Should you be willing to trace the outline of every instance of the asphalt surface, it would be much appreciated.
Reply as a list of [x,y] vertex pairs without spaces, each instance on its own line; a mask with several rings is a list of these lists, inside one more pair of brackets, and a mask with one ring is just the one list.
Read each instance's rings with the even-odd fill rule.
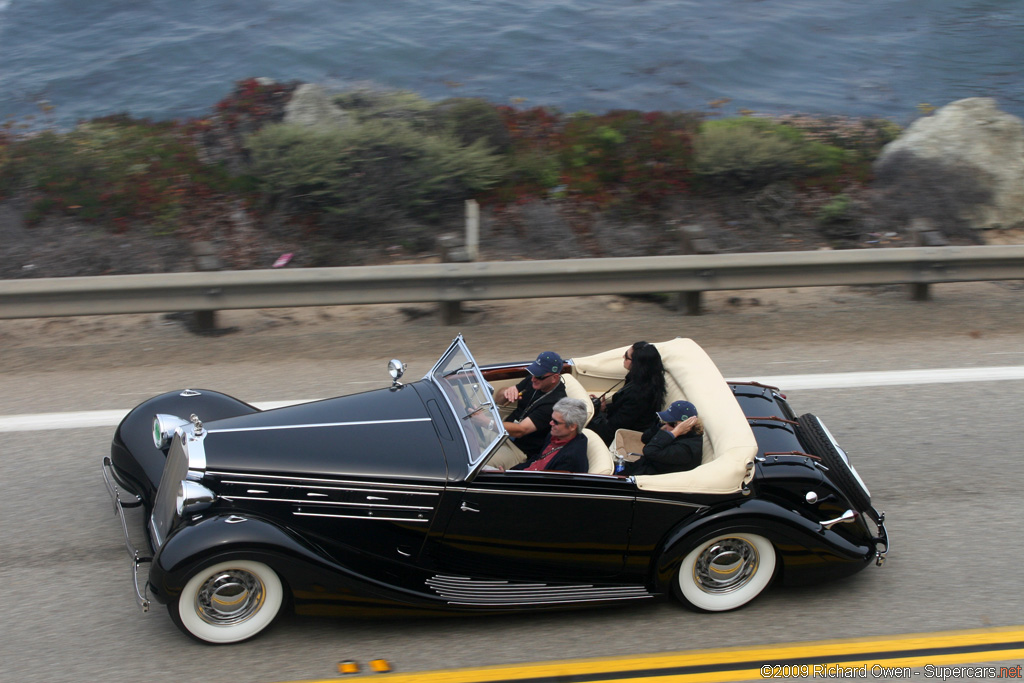
[[[1018,572],[1024,561],[1016,519],[1024,477],[1019,468],[1024,381],[1011,381],[787,391],[795,411],[818,413],[850,453],[880,509],[884,509],[893,546],[885,568],[870,567],[850,579],[818,586],[773,589],[737,613],[693,614],[668,601],[578,612],[456,619],[350,620],[287,617],[254,641],[226,647],[201,646],[180,634],[160,606],[145,616],[135,607],[121,531],[100,476],[99,460],[108,450],[112,429],[14,432],[0,438],[0,681],[148,680],[263,682],[333,677],[339,661],[387,658],[399,673],[457,667],[1020,624],[1024,608]],[[542,347],[577,356],[643,339],[692,336],[708,349],[728,377],[857,371],[1024,365],[1024,299],[1012,285],[952,285],[927,304],[908,302],[901,291],[828,291],[817,303],[766,300],[757,306],[714,301],[714,314],[690,319],[645,302],[540,300],[507,307],[487,306],[461,329],[481,362],[525,359]],[[0,321],[0,415],[127,408],[159,391],[187,386],[221,389],[252,402],[326,396],[385,385],[387,359],[395,355],[410,363],[410,376],[420,377],[457,330],[387,309],[354,321],[350,312],[306,319],[304,311],[238,314],[242,330],[217,338],[196,337],[153,315],[136,323],[85,318],[62,321]],[[292,324],[259,327],[267,317],[290,315]],[[67,330],[87,332],[71,339]]]

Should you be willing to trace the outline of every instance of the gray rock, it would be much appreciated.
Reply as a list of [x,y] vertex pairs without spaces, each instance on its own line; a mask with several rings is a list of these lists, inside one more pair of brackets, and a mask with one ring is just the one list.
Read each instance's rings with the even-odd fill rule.
[[284,123],[313,127],[341,128],[350,124],[349,116],[341,109],[334,104],[326,91],[318,85],[306,83],[297,88],[286,106]]
[[[961,219],[978,228],[1010,228],[1024,224],[1024,120],[999,110],[992,98],[970,98],[951,103],[930,116],[917,120],[897,139],[885,147],[875,163],[876,174],[884,183],[908,172],[918,175],[926,174],[933,176],[926,189],[931,193],[942,192],[959,196],[945,197],[945,203],[959,208]],[[951,182],[935,182],[945,175]],[[902,178],[903,189],[911,189]]]

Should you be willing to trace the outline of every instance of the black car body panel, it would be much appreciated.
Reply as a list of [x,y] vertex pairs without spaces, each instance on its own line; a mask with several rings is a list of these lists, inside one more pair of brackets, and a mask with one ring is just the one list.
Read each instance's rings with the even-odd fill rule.
[[[415,387],[407,386],[399,390],[385,389],[243,415],[213,422],[205,421],[207,466],[210,471],[248,473],[285,471],[292,476],[306,477],[359,476],[409,477],[437,481],[446,480],[446,462],[435,424]],[[407,444],[416,444],[416,458],[411,458]]]
[[[847,454],[831,442],[824,457],[811,452],[832,436],[806,416],[797,419],[779,390],[754,383],[728,383],[742,428],[757,440],[741,486],[711,493],[640,487],[635,479],[595,470],[583,474],[498,470],[486,464],[507,446],[490,383],[513,384],[525,374],[526,362],[479,368],[460,337],[423,380],[341,397],[263,411],[225,395],[203,390],[166,393],[137,406],[117,427],[107,465],[118,485],[137,495],[146,512],[153,556],[145,587],[157,601],[168,603],[180,627],[201,640],[231,643],[238,619],[224,617],[221,591],[265,570],[278,577],[297,613],[403,614],[412,611],[508,611],[609,603],[679,593],[695,556],[722,564],[706,580],[722,579],[730,589],[707,588],[712,601],[748,581],[729,577],[735,567],[795,584],[849,575],[884,557],[888,542],[880,512],[853,508],[849,500],[866,498],[867,491],[849,491],[856,474],[837,481],[826,464],[848,466]],[[194,607],[212,626],[187,627],[179,615]],[[173,416],[174,435],[164,435],[154,415]],[[206,567],[233,567],[221,570],[195,590]],[[137,589],[139,603],[148,606],[145,591]],[[585,374],[570,363],[566,372]]]

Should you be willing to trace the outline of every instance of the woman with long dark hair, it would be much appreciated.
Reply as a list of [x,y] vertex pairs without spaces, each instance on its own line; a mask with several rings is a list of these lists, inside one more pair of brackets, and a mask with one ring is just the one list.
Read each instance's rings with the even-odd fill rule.
[[623,386],[613,395],[611,402],[595,398],[595,415],[588,427],[602,438],[606,444],[610,444],[617,429],[628,429],[644,432],[656,419],[655,414],[663,408],[666,392],[664,369],[660,354],[655,346],[645,341],[638,341],[626,350],[623,357],[623,365],[627,372]]

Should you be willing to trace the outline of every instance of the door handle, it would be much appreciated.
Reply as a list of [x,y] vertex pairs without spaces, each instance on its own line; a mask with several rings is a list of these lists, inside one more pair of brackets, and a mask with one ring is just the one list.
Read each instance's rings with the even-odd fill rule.
[[470,505],[463,501],[460,506],[460,510],[464,512],[471,512],[478,513],[480,510]]

